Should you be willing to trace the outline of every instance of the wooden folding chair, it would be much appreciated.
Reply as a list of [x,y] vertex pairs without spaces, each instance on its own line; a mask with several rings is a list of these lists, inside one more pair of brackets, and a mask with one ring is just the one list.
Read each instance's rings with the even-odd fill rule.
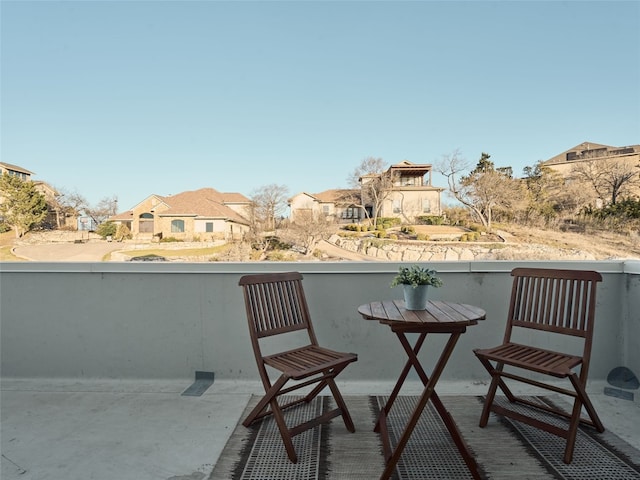
[[[479,423],[480,427],[486,427],[490,412],[506,416],[566,439],[563,462],[571,463],[579,423],[591,425],[599,432],[603,432],[604,428],[586,392],[586,387],[592,344],[595,314],[596,284],[603,279],[599,273],[593,271],[517,268],[511,272],[513,283],[506,329],[502,345],[487,349],[475,349],[474,353],[492,377]],[[534,345],[535,341],[527,340],[528,344],[516,343],[512,340],[512,335],[519,328],[537,330],[553,334],[574,336],[580,338],[581,352],[563,352],[546,349]],[[570,414],[562,409],[539,404],[512,393],[505,383],[504,378],[521,382],[572,397],[573,407]],[[494,400],[498,386],[510,402],[525,404],[568,419],[569,423],[567,429],[495,404]],[[572,388],[558,380],[554,384],[551,377],[558,379],[568,379]],[[584,405],[589,418],[581,416],[581,410]],[[524,377],[522,370],[535,373]],[[533,339],[536,335],[530,334],[526,338]],[[579,366],[579,374],[575,372]]]
[[[260,274],[243,276],[238,284],[243,287],[246,310],[252,344],[259,372],[266,393],[242,424],[247,427],[257,420],[272,414],[277,424],[289,458],[294,464],[298,461],[292,441],[292,437],[307,430],[341,415],[348,431],[355,432],[354,425],[346,405],[333,379],[349,364],[357,360],[357,354],[336,352],[319,346],[312,324],[302,284],[302,274],[295,272],[288,273]],[[282,410],[310,401],[319,394],[328,385],[338,407],[298,426],[288,427]],[[306,330],[304,345],[279,353],[263,355],[261,348],[261,339],[272,336]],[[314,386],[300,399],[280,403],[278,397],[308,386]],[[281,373],[275,382],[271,382],[267,366]]]

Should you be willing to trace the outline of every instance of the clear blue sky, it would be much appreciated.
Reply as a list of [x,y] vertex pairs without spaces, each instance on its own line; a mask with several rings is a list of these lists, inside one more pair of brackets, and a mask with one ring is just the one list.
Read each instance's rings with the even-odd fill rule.
[[[94,205],[103,197],[117,195],[122,212],[152,194],[168,195],[205,187],[250,195],[257,187],[273,183],[288,186],[290,194],[346,187],[349,174],[367,156],[381,157],[388,164],[406,161],[434,164],[456,149],[473,164],[487,151],[497,167],[512,166],[515,173],[585,141],[617,146],[640,144],[640,2],[470,1],[466,2],[400,1],[263,1],[1,1],[1,160],[27,168],[54,187],[82,194]],[[434,176],[434,185],[447,186],[443,178]]]

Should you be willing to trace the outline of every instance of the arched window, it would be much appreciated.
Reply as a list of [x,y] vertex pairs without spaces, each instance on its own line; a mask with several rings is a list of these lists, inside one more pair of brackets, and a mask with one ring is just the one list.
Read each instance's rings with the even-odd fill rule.
[[171,232],[174,233],[184,233],[184,220],[178,219],[176,219],[171,221]]
[[154,215],[150,213],[143,213],[139,215],[139,233],[153,233],[154,229]]

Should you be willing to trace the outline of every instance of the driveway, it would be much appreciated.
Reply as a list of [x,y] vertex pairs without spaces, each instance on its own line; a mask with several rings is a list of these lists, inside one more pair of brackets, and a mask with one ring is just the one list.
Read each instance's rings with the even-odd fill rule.
[[118,250],[122,248],[120,244],[97,240],[84,243],[61,243],[26,245],[22,245],[14,247],[13,251],[15,255],[31,261],[48,262],[97,262],[102,261],[103,257],[109,253]]

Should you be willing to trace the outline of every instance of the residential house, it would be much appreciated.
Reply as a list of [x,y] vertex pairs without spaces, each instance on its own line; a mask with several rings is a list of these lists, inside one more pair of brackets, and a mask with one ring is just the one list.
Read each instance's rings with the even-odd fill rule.
[[[357,223],[374,216],[400,218],[403,223],[415,223],[420,216],[441,216],[441,193],[445,188],[432,186],[432,166],[428,164],[414,164],[406,160],[389,167],[386,172],[364,175],[359,178],[361,189],[345,189],[329,190],[314,194],[303,192],[291,197],[288,202],[290,209],[290,217],[293,222],[301,212],[308,211],[315,215],[321,214],[334,219],[339,223]],[[377,206],[370,192],[371,181],[383,186],[380,193],[384,200]]]
[[360,205],[360,190],[348,189],[333,189],[313,194],[302,192],[295,195],[288,200],[288,204],[290,209],[290,220],[294,222],[306,212],[314,217],[321,215],[334,220],[338,223],[357,223],[361,221],[365,215]]
[[189,191],[170,196],[151,195],[128,211],[113,216],[109,220],[126,226],[135,238],[142,239],[173,237],[177,239],[189,241],[207,241],[217,239],[241,239],[249,230],[249,213],[250,199],[239,193],[222,193],[212,188],[204,188],[194,191]]
[[[618,147],[588,142],[584,142],[543,162],[544,165],[558,172],[566,179],[575,179],[575,168],[588,162],[597,162],[596,166],[596,170],[605,171],[611,171],[612,166],[616,165],[618,169],[622,168],[630,172],[637,171],[635,182],[629,182],[628,185],[632,187],[625,192],[633,195],[640,196],[640,145],[633,145],[622,147]],[[607,168],[599,168],[600,165],[606,166]]]
[[[403,223],[415,223],[420,216],[438,216],[442,214],[441,201],[441,194],[444,188],[432,186],[432,166],[428,164],[414,164],[405,160],[397,164],[390,166],[388,170],[380,174],[365,175],[359,179],[362,188],[363,204],[369,216],[400,218]],[[376,203],[367,186],[371,182],[379,182],[383,185],[387,185],[382,196],[383,200],[378,206],[378,211],[376,211]]]
[[30,171],[19,166],[3,162],[0,162],[0,175],[7,173],[8,174],[17,176],[23,180],[31,180],[31,177],[34,173]]
[[[65,227],[74,227],[77,218],[73,212],[63,211],[60,207],[58,200],[59,192],[49,184],[43,181],[38,181],[31,179],[34,173],[22,167],[4,162],[0,162],[0,175],[5,174],[16,176],[25,181],[32,181],[35,189],[45,197],[48,208],[47,215],[42,224],[43,228],[51,229]],[[2,198],[0,196],[0,203]]]
[[77,221],[78,217],[76,212],[62,206],[59,200],[60,194],[57,190],[47,183],[42,181],[33,181],[36,190],[44,196],[48,207],[47,215],[41,225],[46,229],[58,229],[62,228],[71,229],[77,229]]

